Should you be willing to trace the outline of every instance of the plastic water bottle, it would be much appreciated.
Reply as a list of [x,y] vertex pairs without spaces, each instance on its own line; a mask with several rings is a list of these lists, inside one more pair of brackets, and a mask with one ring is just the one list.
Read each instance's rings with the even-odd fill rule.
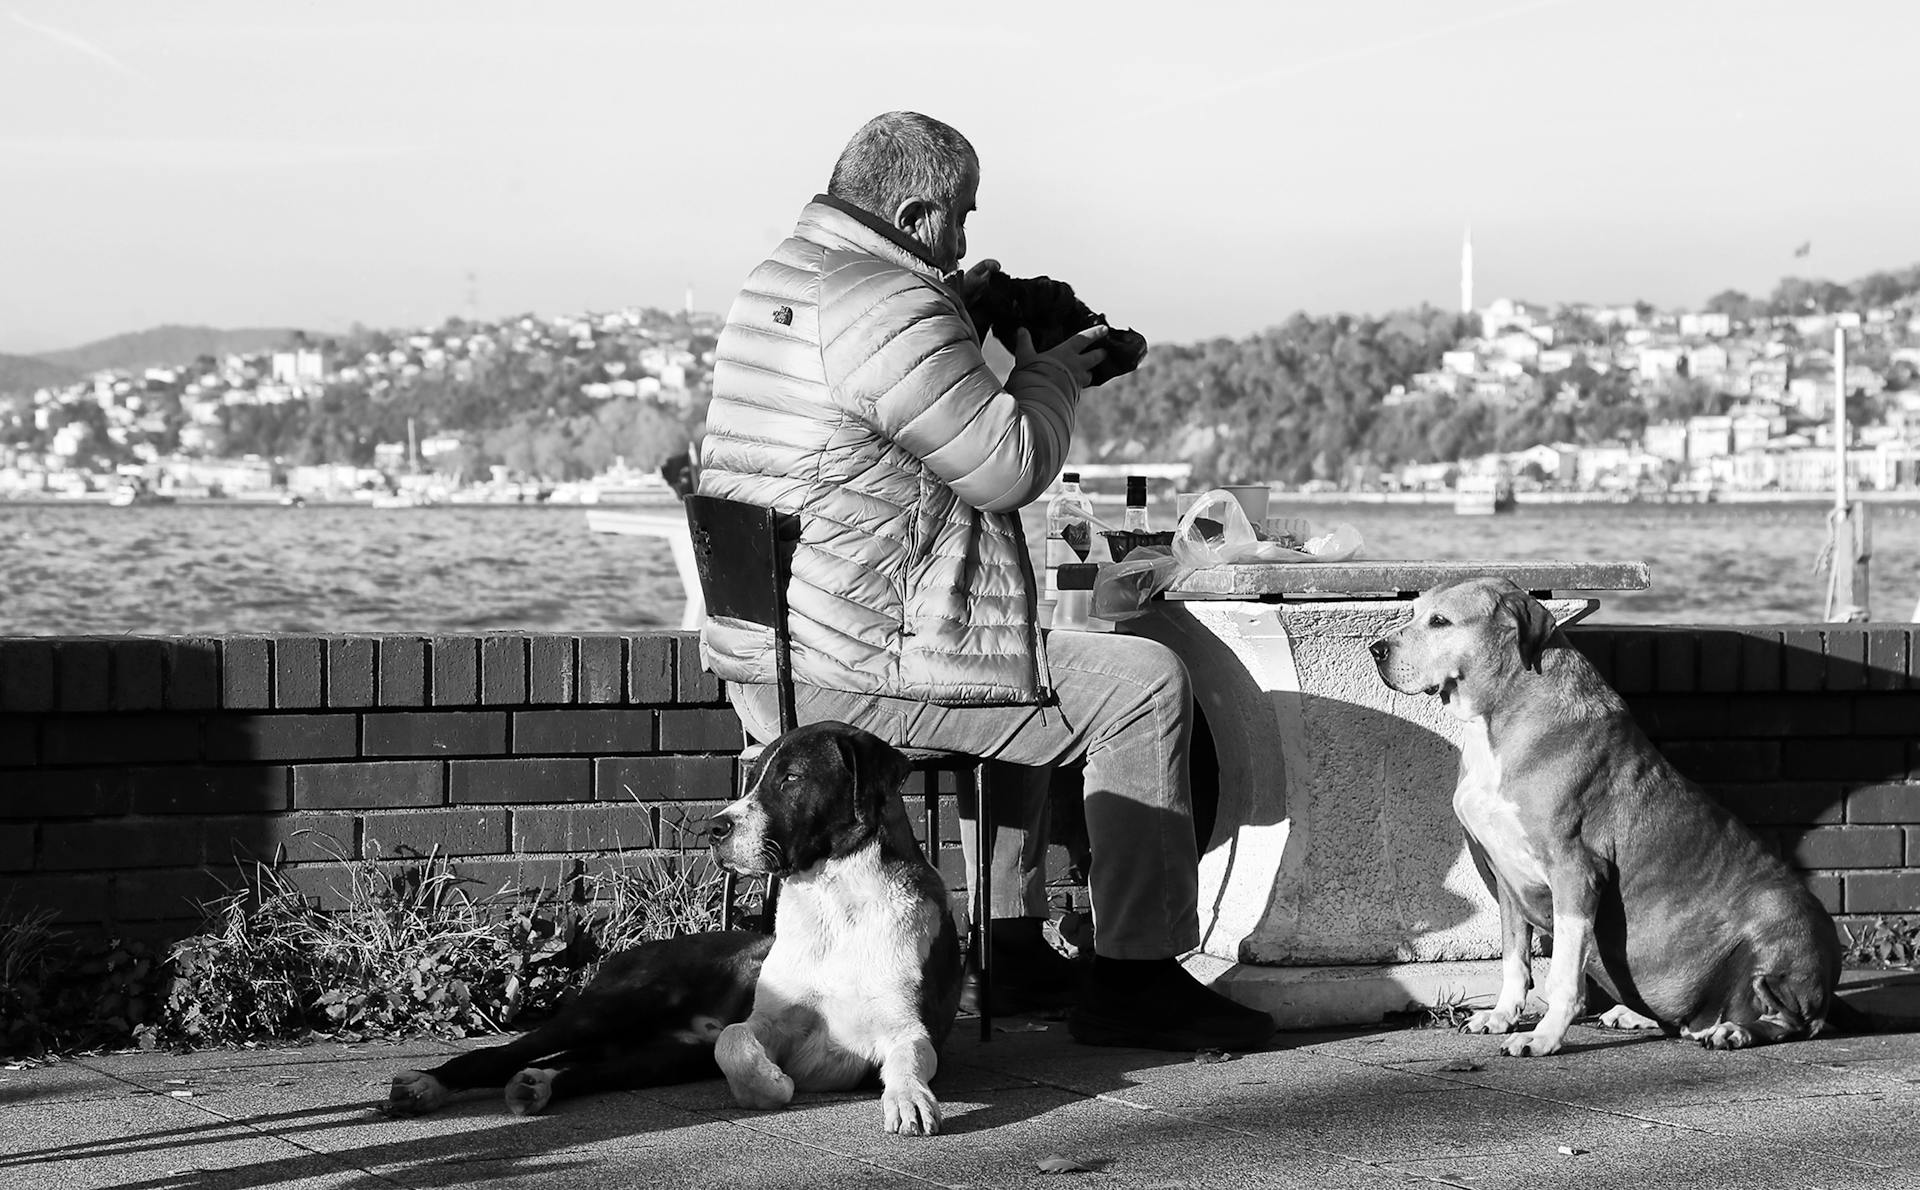
[[1128,531],[1145,533],[1150,531],[1147,508],[1147,481],[1145,476],[1128,476],[1126,482],[1126,500],[1122,528]]
[[1058,574],[1060,566],[1084,562],[1091,551],[1091,527],[1090,522],[1067,515],[1064,510],[1070,507],[1091,514],[1092,504],[1080,488],[1078,471],[1067,471],[1062,474],[1060,487],[1049,500],[1047,507],[1047,532],[1046,587],[1048,595],[1056,595],[1059,589]]
[[1098,567],[1091,563],[1067,563],[1058,569],[1059,588],[1056,593],[1051,628],[1085,630],[1090,628],[1089,618],[1092,590],[1096,580]]

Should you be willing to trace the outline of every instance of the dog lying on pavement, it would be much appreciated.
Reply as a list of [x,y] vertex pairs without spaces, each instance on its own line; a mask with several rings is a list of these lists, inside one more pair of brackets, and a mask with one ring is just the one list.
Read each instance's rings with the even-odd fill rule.
[[717,860],[736,871],[783,878],[773,936],[720,930],[643,944],[610,957],[587,988],[549,1023],[505,1045],[464,1053],[434,1069],[395,1074],[386,1106],[397,1115],[435,1111],[459,1090],[504,1085],[508,1107],[517,1114],[538,1113],[556,1098],[725,1076],[737,1102],[754,1109],[783,1107],[796,1091],[849,1090],[879,1075],[885,1130],[914,1136],[937,1133],[942,1116],[929,1084],[957,1008],[962,983],[958,936],[941,880],[913,838],[898,794],[910,768],[900,752],[868,733],[841,723],[820,723],[787,733],[762,750],[749,770],[746,793],[712,818],[708,831]]
[[1514,1034],[1502,1046],[1509,1056],[1545,1055],[1560,1051],[1567,1028],[1583,1010],[1587,976],[1618,1003],[1600,1021],[1611,1027],[1659,1027],[1721,1050],[1815,1034],[1830,1020],[1851,1029],[1871,1025],[1834,995],[1842,956],[1834,922],[1802,882],[1735,817],[1679,774],[1650,743],[1618,696],[1565,637],[1546,608],[1506,579],[1481,578],[1430,590],[1415,600],[1408,623],[1369,646],[1383,681],[1399,693],[1436,695],[1466,725],[1454,804],[1477,864],[1493,883],[1501,918],[1503,981],[1494,1008],[1472,1014],[1467,1032],[1507,1033],[1515,1028],[1531,985],[1530,954],[1534,929],[1553,937],[1544,1016],[1532,1031]]

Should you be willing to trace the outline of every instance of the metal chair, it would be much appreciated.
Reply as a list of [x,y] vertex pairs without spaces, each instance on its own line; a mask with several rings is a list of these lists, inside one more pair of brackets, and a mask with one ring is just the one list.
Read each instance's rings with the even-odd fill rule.
[[[800,532],[799,517],[752,504],[704,495],[689,495],[685,500],[695,562],[708,614],[768,626],[774,633],[779,726],[783,732],[798,726],[791,666],[787,595],[791,555]],[[925,780],[924,825],[928,858],[938,868],[940,839],[938,773],[953,772],[961,798],[971,798],[976,808],[974,820],[975,864],[968,947],[979,976],[979,1016],[981,1040],[991,1040],[990,962],[991,928],[990,870],[992,830],[986,760],[971,754],[905,746],[901,751]],[[723,889],[722,928],[731,928],[735,893],[734,875],[727,873]],[[772,904],[778,888],[770,880],[766,903]]]

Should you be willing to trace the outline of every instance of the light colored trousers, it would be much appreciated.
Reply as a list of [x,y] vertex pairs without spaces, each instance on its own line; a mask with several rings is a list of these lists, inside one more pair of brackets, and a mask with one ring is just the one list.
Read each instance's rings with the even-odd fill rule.
[[[1117,634],[1061,630],[1042,634],[1058,704],[1045,706],[946,707],[910,700],[796,686],[796,709],[800,723],[839,720],[864,729],[896,745],[952,750],[1030,769],[1005,773],[1022,779],[995,782],[994,916],[1043,916],[1048,912],[1044,884],[1049,767],[1085,759],[1084,810],[1091,865],[1087,874],[1097,954],[1118,959],[1172,958],[1198,946],[1197,855],[1189,785],[1188,756],[1193,714],[1189,678],[1179,658],[1159,642]],[[773,686],[728,684],[728,694],[754,739],[765,741],[777,734],[777,705]]]

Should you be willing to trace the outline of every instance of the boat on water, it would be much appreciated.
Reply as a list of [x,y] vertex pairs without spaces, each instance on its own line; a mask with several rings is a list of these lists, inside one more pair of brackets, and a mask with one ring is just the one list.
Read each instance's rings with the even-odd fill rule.
[[368,501],[370,507],[378,509],[408,509],[432,507],[438,505],[441,501],[431,493],[418,489],[404,489],[397,492],[376,492]]
[[148,505],[163,505],[176,503],[174,496],[157,492],[142,480],[126,479],[119,483],[110,494],[107,503],[113,507],[126,507]]
[[1512,485],[1503,478],[1492,476],[1462,476],[1455,483],[1454,512],[1461,515],[1489,515],[1513,510],[1516,502]]

